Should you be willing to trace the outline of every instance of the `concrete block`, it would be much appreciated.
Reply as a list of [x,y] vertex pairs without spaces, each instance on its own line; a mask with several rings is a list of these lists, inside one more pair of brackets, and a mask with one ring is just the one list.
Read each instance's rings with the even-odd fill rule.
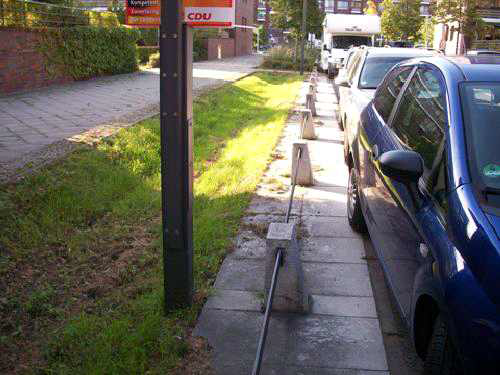
[[316,102],[317,97],[316,99],[316,88],[314,84],[313,83],[309,83],[309,90],[308,92],[313,95],[314,102],[315,100]]
[[[306,143],[293,143],[292,160],[292,171],[291,175],[293,184],[293,179],[296,177],[295,183],[301,186],[310,186],[314,184],[314,178],[313,178],[311,162],[308,147]],[[298,152],[300,148],[301,152],[301,156],[300,159],[297,158]]]
[[336,263],[355,263],[366,264],[365,254],[363,242],[362,238],[339,238],[317,237],[310,237],[302,240],[301,245],[301,249],[302,261],[307,262]]
[[301,138],[304,139],[312,140],[316,139],[316,136],[312,117],[312,113],[311,110],[307,109],[308,110],[302,111],[301,132]]
[[[209,297],[205,305],[205,308],[210,309],[217,309],[241,311],[248,311],[261,312],[262,296],[259,296],[257,292],[253,292],[230,290],[224,290],[215,290],[215,293]],[[317,306],[321,306],[320,307],[326,304],[322,302]]]
[[306,284],[310,293],[314,295],[344,296],[363,297],[370,297],[373,295],[367,265],[363,264],[331,263],[312,263],[304,262],[303,267]]
[[377,312],[375,306],[375,300],[371,297],[334,296],[312,295],[311,312],[313,314],[328,315],[337,316],[356,317],[377,318]]
[[306,105],[308,109],[310,109],[313,116],[317,116],[316,106],[315,102],[315,98],[313,94],[309,93],[307,94],[306,95]]
[[296,236],[295,223],[271,223],[268,230],[265,274],[265,284],[264,291],[267,295],[270,289],[276,259],[279,249],[281,249],[283,256],[282,264],[279,270],[273,302],[273,311],[304,313],[309,312],[309,297],[304,284],[304,277],[299,252],[298,242]]

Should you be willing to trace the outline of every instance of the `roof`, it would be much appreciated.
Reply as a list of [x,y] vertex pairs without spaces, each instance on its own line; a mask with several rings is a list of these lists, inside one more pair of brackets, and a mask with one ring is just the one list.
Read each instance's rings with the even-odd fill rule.
[[435,55],[439,52],[435,51],[430,51],[425,49],[413,48],[395,48],[389,47],[391,48],[377,47],[368,47],[367,50],[369,56],[372,57],[384,56],[391,57],[399,57],[404,56],[402,57],[408,56],[408,58],[415,57],[426,57]]
[[474,81],[500,81],[500,56],[478,55],[480,56],[466,56],[446,57],[446,59],[455,64],[463,73],[467,80]]

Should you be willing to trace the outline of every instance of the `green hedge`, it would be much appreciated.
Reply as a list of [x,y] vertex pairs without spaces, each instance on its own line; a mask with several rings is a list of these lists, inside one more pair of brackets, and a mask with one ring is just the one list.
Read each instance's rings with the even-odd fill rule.
[[62,71],[71,76],[76,80],[82,80],[97,76],[132,72],[137,70],[137,53],[136,42],[139,37],[139,31],[122,27],[111,28],[95,27],[73,27],[69,28],[54,29],[41,33],[42,36],[39,49],[45,56],[47,60],[47,70],[54,73]]
[[[268,54],[264,58],[262,67],[270,69],[293,70],[300,70],[300,54],[295,58],[295,49],[287,46],[278,46],[280,47],[275,47],[269,50]],[[304,69],[308,71],[312,70],[320,54],[320,50],[316,48],[306,48],[304,55]]]

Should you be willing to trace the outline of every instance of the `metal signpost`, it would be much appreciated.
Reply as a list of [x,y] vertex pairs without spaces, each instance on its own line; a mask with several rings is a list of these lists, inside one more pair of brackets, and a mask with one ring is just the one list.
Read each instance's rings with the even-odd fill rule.
[[233,27],[235,16],[234,0],[156,0],[127,0],[126,23],[133,27],[160,27],[160,104],[162,199],[164,287],[165,311],[190,305],[192,300],[193,286],[193,227],[192,210],[193,206],[192,97],[192,27]]

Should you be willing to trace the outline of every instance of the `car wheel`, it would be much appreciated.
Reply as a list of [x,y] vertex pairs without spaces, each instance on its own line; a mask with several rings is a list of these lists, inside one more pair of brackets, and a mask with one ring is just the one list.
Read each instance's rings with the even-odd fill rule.
[[358,177],[356,169],[352,166],[349,172],[349,177],[347,193],[347,207],[348,221],[351,227],[357,232],[363,233],[366,232],[366,224],[363,215],[362,211],[359,197],[358,182]]
[[460,362],[458,354],[451,341],[447,324],[443,318],[442,314],[439,314],[434,325],[433,332],[428,348],[428,350],[425,361],[425,375],[462,375],[463,371],[461,368]]

